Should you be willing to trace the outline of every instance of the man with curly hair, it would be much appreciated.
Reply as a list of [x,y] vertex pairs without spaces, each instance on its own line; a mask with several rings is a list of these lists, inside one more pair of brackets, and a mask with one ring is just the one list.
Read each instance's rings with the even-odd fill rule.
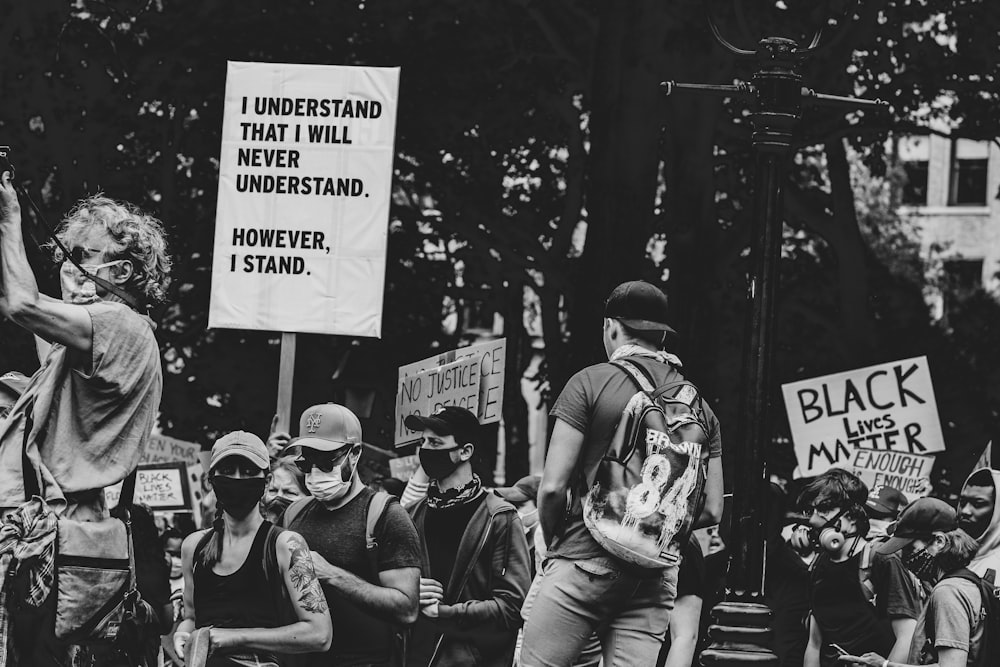
[[48,354],[6,419],[0,422],[0,510],[9,510],[26,501],[26,486],[22,458],[30,460],[27,480],[36,480],[39,494],[63,516],[92,520],[106,516],[103,489],[124,479],[139,462],[153,426],[162,390],[161,362],[151,320],[144,314],[145,306],[163,299],[170,268],[161,222],[130,205],[97,195],[80,201],[69,214],[57,234],[62,246],[53,254],[60,265],[62,300],[41,295],[24,250],[19,202],[8,171],[0,178],[0,314],[51,344]]

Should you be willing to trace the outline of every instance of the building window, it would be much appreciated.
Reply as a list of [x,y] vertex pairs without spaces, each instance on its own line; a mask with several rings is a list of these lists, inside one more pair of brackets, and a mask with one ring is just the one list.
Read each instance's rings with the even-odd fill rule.
[[927,206],[930,143],[928,136],[911,136],[898,139],[897,153],[905,175],[901,196],[903,205]]
[[956,308],[974,294],[983,284],[982,274],[984,265],[983,260],[974,260],[959,259],[955,260],[946,260],[943,265],[945,280],[942,307],[942,319],[945,326],[949,326],[949,319]]
[[961,139],[957,139],[952,146],[952,159],[949,186],[949,206],[987,206],[988,143]]

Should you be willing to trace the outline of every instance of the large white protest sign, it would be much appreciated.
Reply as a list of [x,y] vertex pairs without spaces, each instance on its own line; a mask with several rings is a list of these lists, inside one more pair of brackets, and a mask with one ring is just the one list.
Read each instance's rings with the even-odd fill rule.
[[926,357],[918,357],[782,385],[782,389],[798,464],[797,473],[800,477],[817,475],[836,465],[850,467],[856,449],[926,454],[943,450],[945,446]]
[[400,368],[397,389],[395,439],[396,446],[417,440],[420,434],[406,428],[402,422],[411,414],[426,415],[445,405],[456,405],[467,408],[476,413],[481,424],[497,423],[502,417],[506,350],[506,341],[502,338],[446,352]]
[[935,460],[935,456],[930,456],[900,452],[863,449],[859,447],[855,449],[854,457],[848,469],[861,478],[873,493],[877,493],[880,488],[888,486],[903,492],[910,500],[927,495],[931,491],[930,476]]
[[[134,495],[134,502],[144,504],[155,510],[192,510],[192,497],[190,492],[187,467],[183,462],[150,464],[139,465]],[[105,489],[106,502],[110,508],[118,504],[123,483],[119,483]]]
[[399,68],[230,62],[227,73],[209,320],[210,327],[371,336],[380,336]]

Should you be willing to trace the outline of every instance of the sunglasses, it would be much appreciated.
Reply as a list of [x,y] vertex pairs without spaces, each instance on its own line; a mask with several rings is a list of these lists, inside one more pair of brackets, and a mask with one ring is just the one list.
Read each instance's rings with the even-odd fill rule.
[[343,452],[339,452],[323,455],[304,455],[294,461],[297,468],[304,474],[308,474],[312,471],[313,467],[317,468],[320,472],[327,473],[331,472],[342,463],[349,454],[352,448],[348,447]]

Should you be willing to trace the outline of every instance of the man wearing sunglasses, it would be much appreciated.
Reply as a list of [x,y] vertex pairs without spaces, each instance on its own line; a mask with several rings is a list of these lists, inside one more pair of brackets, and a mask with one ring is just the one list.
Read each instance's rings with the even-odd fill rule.
[[329,402],[309,408],[301,415],[299,436],[285,448],[284,455],[296,455],[295,463],[305,475],[306,487],[312,495],[294,502],[285,510],[284,525],[302,535],[311,547],[315,570],[328,601],[336,633],[328,653],[306,656],[306,666],[399,667],[402,657],[399,627],[413,623],[417,618],[420,553],[416,531],[405,510],[394,500],[387,500],[372,529],[373,546],[369,548],[368,523],[375,493],[363,485],[357,470],[363,447],[360,421],[348,408]]
[[163,299],[170,268],[161,222],[130,205],[96,195],[77,203],[58,230],[55,257],[61,265],[62,300],[42,295],[27,260],[22,236],[20,205],[8,170],[0,176],[0,315],[52,344],[45,358],[6,420],[0,423],[0,509],[9,510],[26,501],[21,455],[30,459],[41,496],[66,517],[100,518],[106,514],[102,489],[121,481],[139,462],[153,426],[162,388],[160,357],[151,320],[144,315],[146,305]]

